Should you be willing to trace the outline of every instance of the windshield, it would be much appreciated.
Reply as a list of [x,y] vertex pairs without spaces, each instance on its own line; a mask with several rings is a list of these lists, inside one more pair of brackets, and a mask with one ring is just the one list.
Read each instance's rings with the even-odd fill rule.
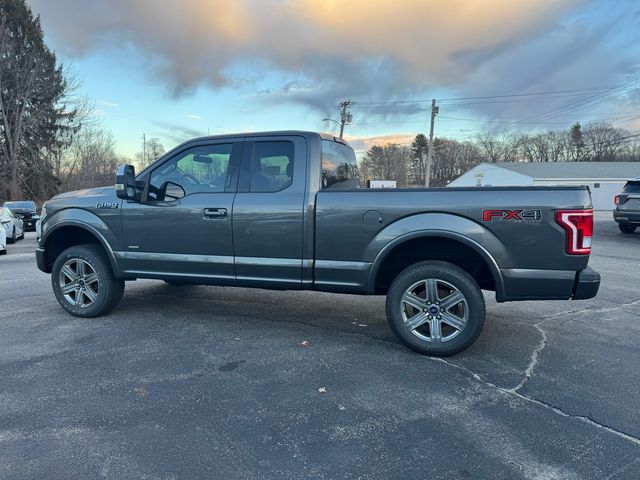
[[9,202],[5,202],[3,206],[8,207],[14,209],[36,209],[36,204],[32,201],[13,201]]

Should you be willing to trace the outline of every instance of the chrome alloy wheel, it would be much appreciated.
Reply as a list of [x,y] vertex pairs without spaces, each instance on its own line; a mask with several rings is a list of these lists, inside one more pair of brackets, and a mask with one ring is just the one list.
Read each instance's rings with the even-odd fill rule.
[[464,294],[452,284],[443,280],[435,278],[429,278],[415,283],[405,290],[400,303],[401,312],[405,327],[409,329],[413,335],[425,341],[436,343],[443,343],[451,340],[460,334],[465,328],[469,315],[469,308]]
[[69,304],[81,307],[89,307],[97,300],[100,284],[97,274],[91,264],[80,258],[72,258],[64,263],[59,274],[59,285],[64,298]]

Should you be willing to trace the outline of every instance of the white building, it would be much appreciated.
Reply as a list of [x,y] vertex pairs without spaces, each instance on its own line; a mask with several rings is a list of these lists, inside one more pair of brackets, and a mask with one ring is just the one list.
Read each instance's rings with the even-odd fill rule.
[[476,186],[534,186],[587,185],[590,189],[595,210],[608,210],[614,208],[613,197],[618,194],[628,179],[640,176],[640,162],[534,162],[530,163],[518,162],[510,163],[483,163],[471,169],[447,185],[449,187]]

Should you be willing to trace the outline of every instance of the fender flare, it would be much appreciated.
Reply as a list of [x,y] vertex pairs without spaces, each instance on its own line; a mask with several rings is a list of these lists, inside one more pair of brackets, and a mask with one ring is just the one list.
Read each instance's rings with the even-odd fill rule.
[[[120,272],[113,249],[102,233],[94,226],[88,223],[71,219],[64,219],[55,223],[47,228],[46,233],[43,232],[42,244],[46,251],[47,242],[54,233],[59,230],[66,227],[74,227],[83,229],[94,236],[98,241],[105,251],[109,260],[115,276],[120,278]],[[107,228],[105,223],[96,216],[90,213],[94,217]],[[88,214],[90,212],[83,211]]]
[[[493,254],[488,251],[485,247],[475,240],[466,235],[451,230],[432,228],[424,228],[422,229],[410,231],[397,236],[387,243],[384,246],[374,257],[369,274],[367,292],[373,294],[375,290],[375,280],[381,265],[390,253],[398,246],[410,240],[418,238],[433,238],[437,237],[451,239],[463,244],[477,253],[485,262],[488,265],[495,283],[496,291],[496,300],[501,302],[504,297],[504,280],[499,266]],[[457,216],[457,219],[471,221]]]

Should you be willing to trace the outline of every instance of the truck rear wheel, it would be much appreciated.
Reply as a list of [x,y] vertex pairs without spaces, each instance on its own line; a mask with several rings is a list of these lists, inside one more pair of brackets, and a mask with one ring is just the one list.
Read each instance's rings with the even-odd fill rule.
[[53,265],[51,279],[54,293],[59,303],[66,311],[75,316],[89,318],[103,315],[115,308],[121,299],[124,291],[124,280],[114,278],[112,269],[101,248],[95,245],[81,245],[68,248],[59,255]]
[[455,354],[465,349],[475,341],[483,328],[485,317],[485,307],[484,298],[478,284],[467,272],[455,265],[440,261],[426,261],[410,266],[400,273],[393,282],[387,294],[386,307],[387,316],[391,329],[403,343],[419,353],[437,356],[447,356]]

